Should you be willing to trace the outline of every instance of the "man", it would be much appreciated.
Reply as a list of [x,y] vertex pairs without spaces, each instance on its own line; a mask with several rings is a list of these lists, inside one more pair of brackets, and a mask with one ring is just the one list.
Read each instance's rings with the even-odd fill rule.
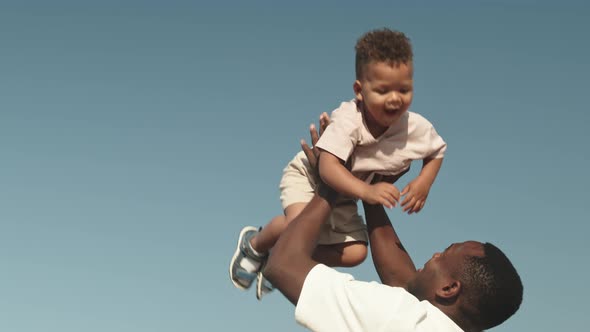
[[[321,225],[329,214],[337,193],[322,183],[313,199],[297,218],[291,222],[276,244],[264,270],[264,276],[296,306],[296,321],[314,331],[480,331],[499,325],[515,313],[521,304],[523,289],[520,277],[507,257],[495,245],[473,241],[453,244],[440,253],[436,253],[422,268],[417,270],[401,243],[382,205],[364,205],[373,261],[383,284],[355,281],[351,275],[341,273],[316,262],[312,257]],[[310,161],[315,163],[317,152],[302,144]],[[314,146],[318,136],[312,126],[312,142]]]

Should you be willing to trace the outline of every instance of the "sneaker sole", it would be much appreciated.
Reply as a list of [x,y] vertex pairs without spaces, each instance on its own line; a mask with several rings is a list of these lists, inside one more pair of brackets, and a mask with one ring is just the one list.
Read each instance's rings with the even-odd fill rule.
[[256,296],[257,300],[261,301],[263,296],[262,291],[262,273],[258,273],[257,276],[256,281],[257,285]]
[[240,233],[237,241],[236,250],[230,262],[229,267],[229,278],[236,288],[243,290],[247,290],[248,288],[236,282],[232,277],[232,268],[240,252],[240,245],[243,239],[244,234],[249,231],[257,231],[257,228],[251,226],[247,226],[242,229]]
[[270,293],[271,291],[272,293],[272,289],[269,291],[265,293],[264,294],[262,289],[264,284],[262,280],[263,279],[263,275],[260,271],[257,275],[256,281],[257,283],[256,296],[257,300],[261,301],[263,297],[264,297]]

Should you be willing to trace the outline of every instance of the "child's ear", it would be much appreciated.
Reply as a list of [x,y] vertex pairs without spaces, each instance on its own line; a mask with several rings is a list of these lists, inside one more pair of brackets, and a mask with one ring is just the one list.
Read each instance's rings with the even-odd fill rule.
[[353,90],[358,101],[362,101],[363,100],[362,93],[362,86],[360,81],[358,80],[356,80],[353,85]]

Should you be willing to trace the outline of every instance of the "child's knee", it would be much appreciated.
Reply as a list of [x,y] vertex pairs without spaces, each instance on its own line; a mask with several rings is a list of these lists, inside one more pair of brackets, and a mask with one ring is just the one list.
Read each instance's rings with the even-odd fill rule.
[[297,217],[307,204],[308,203],[294,203],[286,208],[284,211],[285,215],[285,219],[284,220],[287,224]]
[[277,229],[281,230],[285,228],[286,226],[286,217],[282,215],[280,215],[273,218],[266,227],[272,227],[273,229]]
[[350,267],[359,265],[367,258],[368,252],[367,245],[363,242],[354,242],[356,243],[347,244],[342,250],[342,265],[345,267]]

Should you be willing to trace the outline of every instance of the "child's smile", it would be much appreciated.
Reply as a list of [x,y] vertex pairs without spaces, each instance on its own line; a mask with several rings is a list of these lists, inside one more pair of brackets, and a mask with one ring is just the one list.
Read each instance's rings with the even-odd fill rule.
[[358,100],[362,102],[368,128],[374,137],[378,137],[392,125],[398,121],[402,114],[408,110],[412,101],[413,95],[413,68],[411,63],[405,64],[401,63],[396,65],[382,62],[372,62],[367,65],[364,76],[361,80],[355,81],[354,88]]

